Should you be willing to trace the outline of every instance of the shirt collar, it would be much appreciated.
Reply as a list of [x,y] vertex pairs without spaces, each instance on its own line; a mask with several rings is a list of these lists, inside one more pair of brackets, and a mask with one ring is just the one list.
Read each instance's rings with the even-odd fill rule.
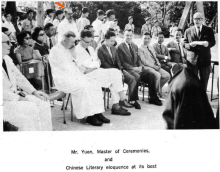
[[[204,26],[202,25],[200,26],[199,27],[200,32],[202,30],[202,26]],[[196,27],[195,25],[196,29],[197,31],[198,29],[197,25]]]

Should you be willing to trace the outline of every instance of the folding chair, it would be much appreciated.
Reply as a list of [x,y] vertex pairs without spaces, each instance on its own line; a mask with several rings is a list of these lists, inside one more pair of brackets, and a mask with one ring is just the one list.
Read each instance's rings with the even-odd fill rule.
[[106,91],[108,95],[107,100],[107,109],[109,109],[109,99],[111,95],[110,96],[111,92],[110,94],[110,89],[108,88],[104,88],[103,86],[102,91],[104,91],[104,98],[103,96],[104,102],[104,107],[106,110]]
[[[63,103],[62,108],[64,105],[65,105],[66,95],[64,92],[60,91],[56,91],[56,92],[49,95],[50,99],[50,101],[53,101],[58,99],[62,99],[63,101]],[[63,115],[64,119],[63,117],[63,123],[66,124],[66,119],[65,110],[67,109],[63,108],[62,109],[63,111]],[[73,111],[72,102],[71,105],[71,120],[73,123]],[[68,102],[67,103],[68,105]]]
[[43,93],[45,91],[44,88],[44,76],[45,78],[44,67],[43,62],[38,61],[40,62],[35,62],[25,63],[20,65],[21,72],[27,79],[31,79],[40,77],[41,79],[42,85],[42,89]]

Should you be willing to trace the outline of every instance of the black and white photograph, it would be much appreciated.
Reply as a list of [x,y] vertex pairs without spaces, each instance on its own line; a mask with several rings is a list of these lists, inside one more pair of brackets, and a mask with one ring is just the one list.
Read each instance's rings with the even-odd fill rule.
[[145,1],[139,2],[132,1],[128,2],[85,2],[52,2],[34,1],[18,2],[7,1],[2,3],[2,37],[3,109],[4,131],[66,131],[89,130],[154,130],[177,129],[219,129],[218,100],[218,26],[217,1],[203,2],[149,2]]
[[15,171],[30,172],[103,171],[117,171],[194,172],[219,172],[218,157],[220,153],[219,96],[218,17],[218,1],[1,1],[1,24],[2,34],[1,38],[2,64],[0,119],[0,154],[2,161],[0,171],[9,172]]

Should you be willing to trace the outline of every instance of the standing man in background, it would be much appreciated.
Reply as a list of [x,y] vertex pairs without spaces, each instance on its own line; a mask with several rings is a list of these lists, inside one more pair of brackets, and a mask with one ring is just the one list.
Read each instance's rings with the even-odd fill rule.
[[129,16],[128,18],[129,24],[128,22],[125,26],[125,29],[123,30],[132,30],[134,34],[134,24],[132,24],[133,22],[133,16]]
[[61,21],[59,25],[58,26],[57,30],[58,34],[58,41],[59,43],[62,39],[63,35],[69,31],[71,31],[75,33],[77,39],[78,37],[79,39],[79,34],[75,21],[73,19],[73,12],[71,8],[67,9],[66,8],[65,15],[65,19]]
[[146,17],[148,18],[145,18],[145,22],[146,22],[142,27],[141,31],[141,35],[142,35],[147,32],[150,33],[151,33],[151,26],[150,21],[150,17]]
[[105,14],[103,10],[98,10],[97,12],[97,16],[96,20],[92,23],[92,25],[95,31],[94,34],[94,39],[97,43],[98,45],[101,40],[101,35],[102,31],[103,23],[104,16]]
[[77,21],[78,32],[81,33],[82,29],[83,31],[85,26],[90,25],[90,21],[87,19],[89,15],[89,12],[88,8],[84,7],[83,9],[82,7],[82,15],[81,16]]
[[54,11],[53,9],[47,9],[46,12],[47,15],[44,21],[44,26],[48,23],[53,23]]
[[208,89],[207,88],[209,77],[211,70],[211,52],[210,48],[214,46],[216,42],[215,39],[214,33],[212,29],[202,24],[204,20],[204,18],[202,14],[198,12],[196,13],[195,13],[193,17],[194,23],[195,24],[193,27],[189,28],[185,31],[184,40],[185,44],[184,45],[187,50],[195,53],[198,55],[197,60],[198,73],[202,84],[202,87],[206,90]]

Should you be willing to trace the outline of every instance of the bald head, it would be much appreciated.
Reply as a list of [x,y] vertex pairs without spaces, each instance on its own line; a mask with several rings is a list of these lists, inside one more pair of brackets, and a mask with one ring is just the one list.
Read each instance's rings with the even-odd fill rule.
[[10,52],[11,44],[9,39],[8,36],[3,33],[2,34],[2,57],[4,57],[4,56],[9,54]]
[[194,23],[197,27],[202,25],[203,21],[203,19],[204,19],[202,14],[200,12],[196,12],[193,16]]

